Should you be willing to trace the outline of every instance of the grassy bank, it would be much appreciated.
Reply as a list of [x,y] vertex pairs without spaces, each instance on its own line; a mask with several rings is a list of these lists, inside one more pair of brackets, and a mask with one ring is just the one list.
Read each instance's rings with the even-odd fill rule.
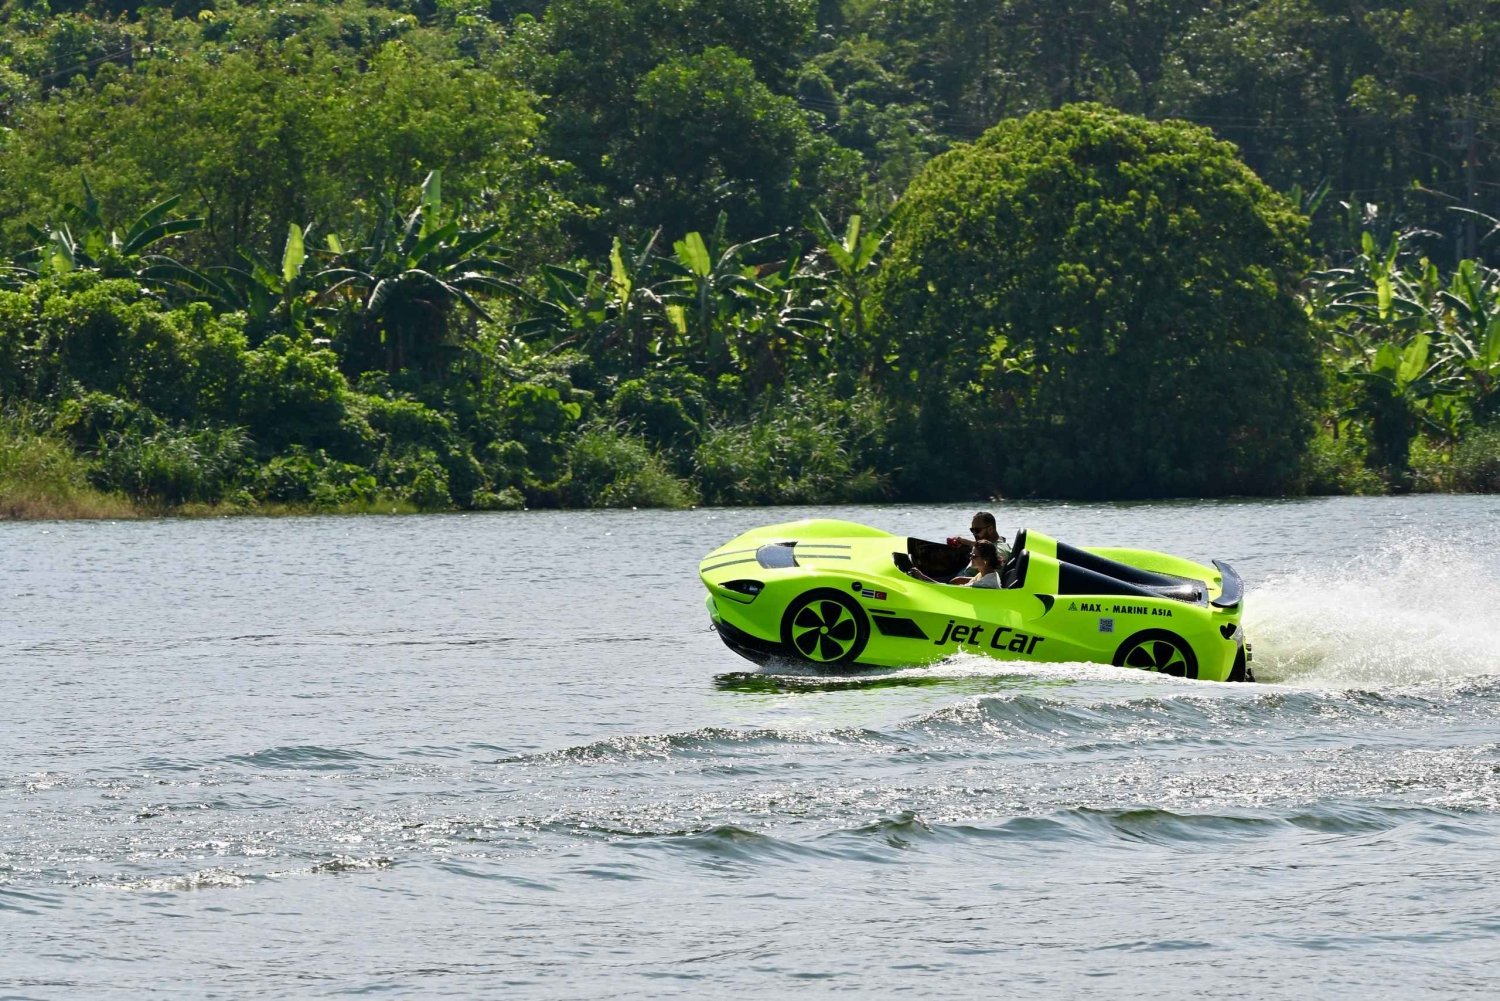
[[[689,507],[701,502],[729,506],[788,503],[836,505],[884,500],[878,484],[865,483],[845,462],[816,461],[787,451],[796,436],[778,425],[773,441],[733,442],[736,447],[700,456],[700,467],[679,478],[670,473],[659,458],[633,440],[599,432],[581,437],[573,446],[566,488],[550,492],[542,506],[565,508],[612,507]],[[240,516],[279,517],[338,514],[392,515],[460,510],[455,504],[425,505],[382,491],[359,495],[328,493],[316,500],[275,500],[257,497],[243,485],[264,477],[249,463],[226,475],[228,485],[215,500],[162,501],[158,495],[105,490],[109,472],[98,455],[79,450],[33,413],[0,415],[0,520],[110,519],[172,516],[194,518]],[[1309,496],[1500,492],[1500,427],[1480,428],[1446,449],[1419,437],[1412,447],[1408,489],[1393,488],[1392,479],[1368,468],[1365,444],[1357,432],[1333,438],[1325,430],[1312,441],[1295,492]]]
[[[65,452],[59,454],[56,443],[41,438],[24,441],[0,437],[0,521],[162,518],[289,517],[340,515],[392,516],[427,513],[460,513],[458,509],[437,510],[420,508],[401,499],[382,499],[327,505],[268,502],[230,503],[142,504],[119,494],[101,492],[87,485],[86,465]],[[1500,493],[1500,454],[1487,451],[1479,461],[1456,461],[1447,457],[1418,465],[1416,482],[1410,493]],[[1367,472],[1345,468],[1302,496],[1374,496],[1395,494],[1379,478]],[[830,507],[845,503],[869,503],[869,499],[830,501]],[[682,505],[646,503],[640,507],[656,508]]]
[[89,482],[87,463],[75,453],[68,443],[53,436],[33,430],[24,416],[0,417],[0,518],[36,520],[90,518],[129,518],[141,516],[144,512],[126,497],[97,490]]
[[99,490],[90,482],[91,462],[75,452],[68,442],[47,431],[37,429],[26,415],[0,416],[0,520],[132,519],[146,517],[217,517],[243,515],[270,517],[321,514],[411,514],[419,509],[403,499],[379,498],[326,506],[307,504],[252,502],[185,503],[180,505],[156,504],[131,499],[123,494]]

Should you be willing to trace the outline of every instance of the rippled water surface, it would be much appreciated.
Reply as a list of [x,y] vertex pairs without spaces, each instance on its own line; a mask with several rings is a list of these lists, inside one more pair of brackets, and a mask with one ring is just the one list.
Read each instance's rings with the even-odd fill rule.
[[846,993],[864,996],[1204,998],[1493,998],[1500,994],[1500,498],[1425,497],[1281,502],[1002,506],[1002,529],[1027,524],[1073,543],[1133,545],[1232,561],[1244,577],[1258,686],[1196,683],[1096,665],[1009,665],[963,656],[931,669],[834,677],[763,672],[733,656],[708,629],[695,567],[703,553],[748,527],[817,513],[937,538],[966,526],[971,507],[523,514],[393,518],[0,524],[0,998],[260,998],[336,996],[634,998]]

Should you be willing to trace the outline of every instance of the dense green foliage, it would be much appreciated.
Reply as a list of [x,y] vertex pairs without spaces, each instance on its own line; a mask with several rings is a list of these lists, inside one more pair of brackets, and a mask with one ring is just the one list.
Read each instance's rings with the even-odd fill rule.
[[[970,460],[958,474],[1001,484],[1007,491],[1094,497],[1258,493],[1284,486],[1295,472],[1318,389],[1316,344],[1293,294],[1302,274],[1301,218],[1206,131],[1179,123],[1156,124],[1097,107],[1077,105],[998,125],[977,142],[936,159],[907,192],[876,293],[895,388],[913,402],[912,420],[939,414],[962,434]],[[950,465],[910,458],[903,465],[942,496],[962,489]]]
[[[21,224],[51,217],[60,194],[76,192],[80,173],[88,176],[105,205],[143,207],[168,194],[186,194],[208,224],[189,247],[215,262],[230,263],[239,250],[268,249],[292,223],[344,230],[406,196],[432,167],[447,166],[455,179],[512,183],[490,191],[490,208],[501,221],[526,219],[534,196],[514,188],[537,123],[529,93],[502,67],[454,62],[451,37],[409,26],[409,17],[361,26],[370,37],[359,47],[340,44],[353,30],[347,25],[323,47],[307,36],[316,28],[332,33],[349,10],[305,5],[300,19],[310,27],[255,25],[266,13],[245,7],[208,26],[228,25],[212,44],[181,22],[170,22],[131,72],[110,61],[66,81],[63,93],[52,99],[27,102],[15,112],[0,161],[0,187],[9,195],[0,206],[0,233],[22,240]],[[453,195],[478,196],[477,186]]]
[[[1349,265],[1327,271],[1312,287],[1310,305],[1330,333],[1329,355],[1337,380],[1336,407],[1329,419],[1330,431],[1365,439],[1371,468],[1396,490],[1419,486],[1493,490],[1496,439],[1500,418],[1500,272],[1466,259],[1447,277],[1430,261],[1413,254],[1398,235],[1382,246],[1367,232],[1359,253]],[[1421,469],[1413,458],[1414,447],[1422,453]]]
[[0,518],[118,517],[132,513],[131,505],[121,497],[102,494],[89,484],[89,464],[75,453],[69,443],[42,427],[37,427],[27,412],[0,414]]
[[776,502],[1013,494],[1125,496],[1314,490],[1495,489],[1497,280],[1489,196],[1500,187],[1500,0],[1435,3],[959,3],[954,0],[314,0],[269,6],[224,0],[0,0],[0,383],[11,499],[33,475],[64,510],[105,510],[127,495],[144,509],[422,509]]

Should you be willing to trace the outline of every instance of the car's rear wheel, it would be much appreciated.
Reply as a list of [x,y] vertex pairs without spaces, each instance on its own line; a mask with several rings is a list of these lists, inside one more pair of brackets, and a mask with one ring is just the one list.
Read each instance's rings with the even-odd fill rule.
[[1130,636],[1117,650],[1112,663],[1116,665],[1193,679],[1198,678],[1198,663],[1191,646],[1179,636],[1166,630],[1147,630]]
[[782,644],[790,655],[818,664],[842,664],[854,661],[864,649],[869,639],[870,629],[869,619],[863,608],[851,597],[835,589],[823,588],[805,592],[790,603],[782,618],[781,629]]

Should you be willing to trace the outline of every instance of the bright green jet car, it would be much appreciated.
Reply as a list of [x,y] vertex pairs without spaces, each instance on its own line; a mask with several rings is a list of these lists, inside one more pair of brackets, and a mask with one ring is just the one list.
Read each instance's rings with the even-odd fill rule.
[[707,609],[720,636],[729,648],[756,663],[783,660],[833,667],[918,667],[964,651],[1007,660],[1104,663],[1202,680],[1252,681],[1250,650],[1242,627],[1243,585],[1236,571],[1218,559],[1210,566],[1147,550],[1074,547],[1033,531],[1021,530],[1001,574],[1003,588],[976,588],[918,580],[908,573],[914,568],[935,581],[946,581],[968,565],[969,549],[897,535],[847,521],[811,520],[750,530],[707,555],[698,571],[708,590]]

